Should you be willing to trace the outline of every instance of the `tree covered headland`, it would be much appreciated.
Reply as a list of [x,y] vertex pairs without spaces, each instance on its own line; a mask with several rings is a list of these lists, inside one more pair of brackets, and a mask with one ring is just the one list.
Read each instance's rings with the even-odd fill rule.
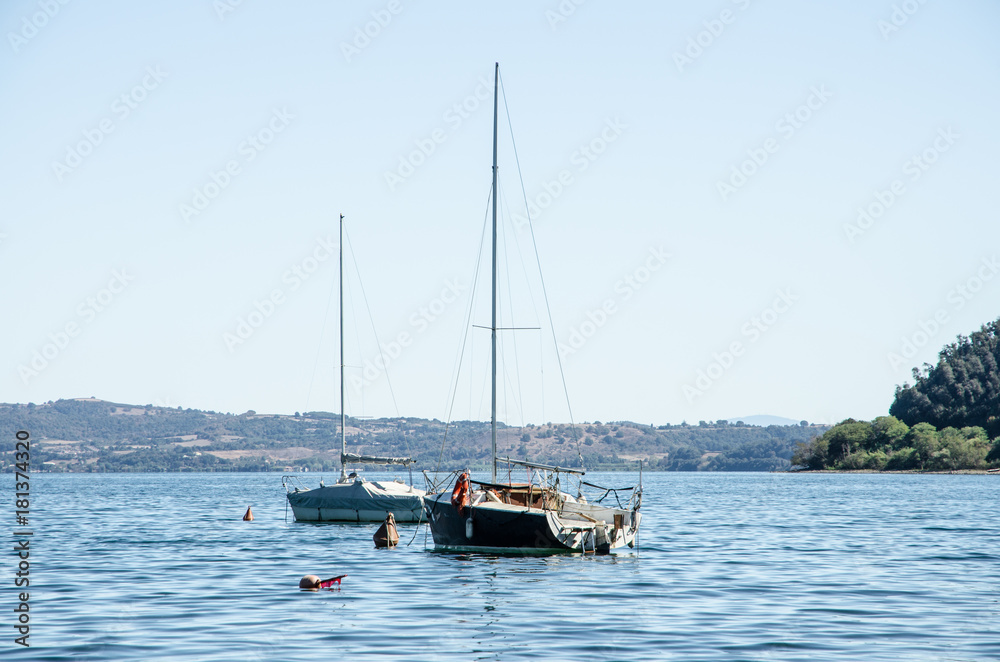
[[911,427],[893,416],[883,416],[870,421],[845,420],[808,444],[800,444],[792,458],[792,464],[809,469],[862,470],[882,471],[901,470],[936,471],[985,469],[991,466],[1000,466],[1000,441],[992,443],[983,428],[969,426],[961,428],[949,427],[939,430],[923,421]]
[[935,366],[925,365],[923,370],[913,369],[914,385],[904,384],[896,389],[895,399],[888,413],[911,425],[924,421],[939,428],[973,426],[982,427],[991,438],[1000,437],[1000,342],[1000,318],[984,326],[967,337],[959,336],[956,342],[945,346],[939,354],[939,363]]
[[938,365],[913,370],[914,385],[897,386],[889,416],[879,417],[870,422],[847,419],[807,444],[800,444],[792,458],[792,464],[806,469],[865,470],[920,470],[927,471],[972,470],[1000,467],[1000,318],[967,337],[961,336],[940,351]]

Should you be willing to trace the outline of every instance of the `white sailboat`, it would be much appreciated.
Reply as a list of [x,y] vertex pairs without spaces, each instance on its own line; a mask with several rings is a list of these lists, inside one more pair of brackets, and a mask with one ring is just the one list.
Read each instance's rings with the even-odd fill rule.
[[560,490],[560,478],[564,474],[581,480],[586,471],[523,461],[502,460],[508,464],[527,468],[533,477],[529,483],[498,482],[497,470],[497,220],[497,143],[499,68],[497,63],[495,71],[492,182],[492,214],[493,234],[491,351],[492,393],[491,416],[492,478],[490,482],[471,480],[468,470],[460,475],[453,490],[425,496],[424,504],[436,549],[445,551],[517,553],[583,552],[608,553],[614,548],[634,546],[641,517],[641,464],[639,485],[632,488],[627,504],[616,508],[588,502],[579,490],[576,497]]
[[340,400],[341,474],[337,483],[309,489],[287,476],[283,481],[287,499],[296,521],[319,522],[382,522],[391,513],[397,522],[417,522],[421,520],[425,491],[414,487],[401,481],[368,481],[354,473],[347,474],[347,463],[368,464],[397,464],[409,467],[415,461],[409,458],[381,457],[347,453],[346,440],[344,336],[343,213],[340,217]]

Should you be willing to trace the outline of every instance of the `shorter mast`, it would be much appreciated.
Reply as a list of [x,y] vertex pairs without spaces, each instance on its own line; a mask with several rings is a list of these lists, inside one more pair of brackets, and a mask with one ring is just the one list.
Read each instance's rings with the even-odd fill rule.
[[353,454],[346,453],[346,424],[345,401],[345,374],[344,341],[344,293],[343,248],[343,225],[344,215],[340,213],[340,248],[339,252],[340,272],[340,398],[341,419],[340,426],[341,454],[341,474],[339,482],[343,483],[347,482],[346,463],[351,462],[366,464],[399,464],[407,466],[416,462],[411,458],[382,457]]
[[343,225],[344,215],[340,214],[339,264],[340,272],[340,295],[339,299],[340,319],[340,398],[341,420],[341,473],[340,482],[346,481],[346,428],[344,376],[345,369],[344,354],[344,311],[343,306],[344,302],[343,295],[344,290],[343,273]]

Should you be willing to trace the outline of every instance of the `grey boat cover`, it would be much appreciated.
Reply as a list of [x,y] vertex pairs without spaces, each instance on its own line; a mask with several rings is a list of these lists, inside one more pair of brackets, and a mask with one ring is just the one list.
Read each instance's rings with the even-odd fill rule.
[[289,504],[297,507],[310,508],[362,510],[410,510],[421,507],[421,498],[425,493],[418,489],[411,490],[407,485],[394,482],[383,483],[358,480],[350,483],[332,485],[308,490],[288,493]]

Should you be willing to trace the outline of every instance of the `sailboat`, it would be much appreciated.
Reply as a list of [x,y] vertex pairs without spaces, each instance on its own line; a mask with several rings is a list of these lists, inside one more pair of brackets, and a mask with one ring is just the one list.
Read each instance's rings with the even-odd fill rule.
[[401,481],[368,481],[354,473],[347,474],[348,463],[399,465],[410,467],[415,461],[410,458],[382,457],[348,453],[346,443],[344,332],[343,223],[345,217],[341,213],[340,218],[340,409],[341,471],[339,480],[334,485],[325,485],[321,480],[319,488],[306,488],[290,476],[283,479],[287,499],[296,521],[321,522],[382,522],[392,513],[397,522],[421,522],[425,491],[414,487],[411,480],[409,485]]
[[580,490],[576,497],[560,490],[562,474],[582,480],[585,470],[507,459],[503,460],[507,465],[524,467],[530,472],[531,480],[527,483],[502,482],[498,481],[497,423],[497,146],[499,66],[497,62],[495,70],[492,181],[492,298],[491,349],[492,395],[491,414],[492,478],[490,482],[472,480],[468,471],[460,473],[453,489],[426,496],[424,503],[435,548],[442,551],[505,553],[577,552],[603,554],[624,546],[634,547],[641,517],[641,464],[639,485],[633,488],[626,504],[622,505],[618,499],[618,490],[608,489],[603,498],[614,492],[617,508],[588,502]]

